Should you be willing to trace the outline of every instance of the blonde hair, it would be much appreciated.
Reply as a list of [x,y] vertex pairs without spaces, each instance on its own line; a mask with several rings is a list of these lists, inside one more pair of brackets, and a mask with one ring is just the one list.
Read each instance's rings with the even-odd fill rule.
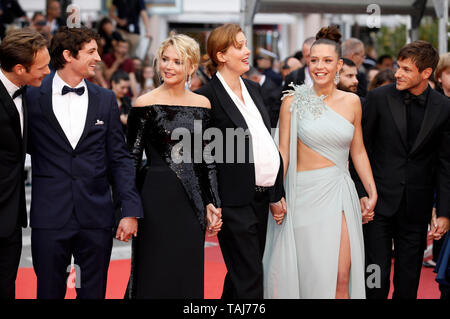
[[448,52],[441,55],[439,61],[435,70],[435,72],[434,76],[436,81],[439,82],[438,80],[441,76],[444,71],[448,68],[450,68],[450,52]]
[[199,45],[196,40],[186,35],[182,34],[171,34],[167,39],[162,42],[158,50],[157,54],[155,58],[156,71],[159,75],[160,66],[160,62],[162,58],[164,52],[169,46],[173,46],[179,55],[180,59],[184,66],[186,73],[188,74],[188,61],[194,68],[193,73],[197,68],[200,61],[200,50]]

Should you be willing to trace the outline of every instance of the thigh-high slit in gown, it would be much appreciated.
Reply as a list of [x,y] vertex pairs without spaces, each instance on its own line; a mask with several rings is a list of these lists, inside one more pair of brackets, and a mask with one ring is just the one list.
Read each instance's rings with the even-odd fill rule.
[[[351,261],[349,291],[350,298],[365,298],[364,253],[361,210],[357,192],[347,167],[350,146],[353,138],[354,130],[353,124],[325,104],[322,97],[318,97],[312,89],[305,86],[295,86],[288,94],[294,96],[291,105],[290,154],[288,172],[285,180],[287,207],[288,212],[282,224],[277,226],[272,219],[269,220],[264,262],[264,278],[265,298],[296,298],[319,299],[335,298],[337,284],[342,218],[344,214],[349,236]],[[313,170],[297,172],[297,139],[301,140],[305,145],[335,165]]]

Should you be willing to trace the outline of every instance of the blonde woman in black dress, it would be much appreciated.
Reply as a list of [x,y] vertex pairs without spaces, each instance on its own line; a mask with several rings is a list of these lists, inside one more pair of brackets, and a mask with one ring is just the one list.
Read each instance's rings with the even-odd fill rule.
[[[198,148],[193,142],[197,132],[194,128],[194,124],[201,124],[202,132],[210,125],[209,113],[211,107],[209,101],[204,97],[191,92],[186,85],[198,65],[200,57],[199,47],[196,41],[186,35],[172,35],[162,43],[157,56],[157,70],[164,83],[161,86],[137,99],[128,119],[128,142],[135,164],[138,183],[140,188],[144,211],[144,218],[139,221],[139,236],[133,240],[132,270],[125,298],[168,298],[173,299],[204,298],[204,247],[205,231],[210,235],[216,235],[221,226],[221,212],[217,186],[215,165],[196,160],[193,155],[200,150],[194,149],[189,144]],[[176,135],[177,130],[189,133],[181,141]],[[142,157],[144,150],[147,158],[147,164],[142,168]]]

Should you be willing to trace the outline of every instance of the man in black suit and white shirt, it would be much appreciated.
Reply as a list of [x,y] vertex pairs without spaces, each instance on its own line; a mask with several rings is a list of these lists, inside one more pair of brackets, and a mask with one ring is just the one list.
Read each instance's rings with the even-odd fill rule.
[[260,73],[255,67],[251,67],[249,71],[244,74],[244,77],[250,80],[259,84],[262,90],[261,91],[264,103],[267,109],[270,119],[271,127],[274,128],[276,127],[278,121],[281,104],[280,96],[282,87],[278,85],[269,77],[265,75]]
[[27,219],[24,180],[24,165],[27,141],[27,111],[23,94],[25,85],[39,86],[44,77],[50,73],[48,65],[50,58],[47,48],[47,42],[39,32],[29,29],[10,31],[0,44],[0,186],[0,299],[15,299],[15,281],[20,260],[22,244],[22,227],[27,227]]
[[283,91],[291,89],[289,86],[290,83],[293,83],[297,85],[308,84],[306,85],[312,86],[313,82],[309,74],[310,51],[312,44],[316,41],[315,37],[308,37],[304,42],[302,46],[302,50],[303,56],[305,60],[305,65],[301,68],[294,71],[286,76],[282,92]]
[[[397,84],[388,85],[369,91],[362,121],[364,141],[371,164],[375,181],[379,196],[373,221],[363,226],[365,244],[366,264],[379,266],[381,278],[379,287],[366,286],[366,294],[369,299],[386,299],[389,293],[392,250],[392,239],[394,242],[394,287],[393,298],[404,299],[416,299],[424,251],[426,247],[427,230],[431,217],[435,191],[437,191],[437,219],[432,221],[430,236],[438,240],[448,231],[450,212],[450,104],[447,98],[430,88],[428,81],[439,60],[439,55],[429,42],[415,41],[402,48],[397,57],[399,68],[395,75]],[[361,206],[364,211],[367,196],[353,168],[352,173],[361,201]]]

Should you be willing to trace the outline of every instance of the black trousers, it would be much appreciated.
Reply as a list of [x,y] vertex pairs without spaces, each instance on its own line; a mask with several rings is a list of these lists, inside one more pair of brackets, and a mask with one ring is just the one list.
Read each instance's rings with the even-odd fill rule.
[[269,213],[269,195],[267,191],[265,192],[256,192],[253,200],[250,205],[239,207],[222,207],[222,213],[223,225],[218,237],[222,253],[227,269],[222,296],[222,299],[263,299],[263,268],[262,261],[265,245],[267,226],[267,220]]
[[[390,287],[390,277],[392,257],[394,257],[394,269],[393,284],[394,288],[393,299],[416,299],[419,283],[423,259],[424,251],[426,247],[426,239],[428,226],[427,222],[421,223],[411,221],[406,214],[405,203],[404,197],[398,210],[392,217],[382,216],[375,211],[375,215],[374,220],[363,226],[364,239],[365,243],[366,269],[370,265],[376,265],[380,267],[380,285],[366,285],[366,295],[367,299],[387,299]],[[392,255],[392,239],[394,243],[394,255]],[[366,273],[367,277],[374,273]]]
[[15,299],[15,283],[18,269],[20,261],[21,252],[22,248],[22,228],[18,226],[16,230],[8,237],[0,237],[0,299]]
[[107,276],[112,247],[112,229],[82,229],[73,214],[68,223],[61,229],[37,229],[33,228],[31,238],[33,265],[37,278],[37,299],[63,299],[66,293],[67,281],[71,267],[71,256],[74,256],[75,273],[76,277],[75,284],[78,299],[105,299]]

